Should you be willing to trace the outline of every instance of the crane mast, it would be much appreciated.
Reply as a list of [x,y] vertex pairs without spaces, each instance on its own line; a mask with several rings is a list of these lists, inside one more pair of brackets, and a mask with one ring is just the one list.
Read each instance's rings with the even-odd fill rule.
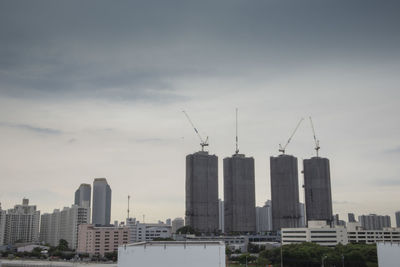
[[238,154],[239,153],[238,142],[238,108],[236,108],[236,147],[235,154]]
[[312,130],[313,134],[313,136],[315,144],[315,148],[314,148],[316,151],[316,155],[318,158],[319,154],[319,150],[320,148],[319,144],[319,140],[317,140],[314,127],[313,122],[311,116],[309,117]]
[[279,152],[282,152],[280,153],[285,154],[286,149],[288,145],[298,129],[300,125],[304,119],[305,118],[301,118],[296,127],[289,138],[286,144],[282,147],[281,143],[280,145],[279,143]]
[[189,122],[193,128],[197,135],[200,140],[200,144],[202,151],[204,151],[204,147],[207,146],[209,146],[208,141],[208,135],[204,141],[203,139],[195,126],[191,120],[188,114],[183,110],[182,112],[184,113]]

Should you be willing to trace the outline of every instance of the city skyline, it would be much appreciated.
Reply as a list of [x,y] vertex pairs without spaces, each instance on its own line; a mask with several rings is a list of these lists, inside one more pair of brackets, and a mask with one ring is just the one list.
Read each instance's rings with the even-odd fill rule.
[[[400,64],[399,3],[387,0],[386,5],[369,1],[337,1],[323,5],[308,1],[288,5],[288,1],[245,2],[224,0],[219,2],[185,3],[159,3],[154,1],[111,4],[106,1],[78,3],[71,1],[60,3],[44,2],[24,3],[24,9],[15,1],[2,1],[0,11],[0,54],[2,59],[0,63],[0,200],[3,209],[10,209],[24,197],[29,198],[43,213],[74,204],[74,192],[81,183],[91,183],[95,177],[106,177],[113,191],[111,221],[126,219],[127,195],[131,196],[131,213],[140,220],[145,213],[147,221],[185,216],[185,156],[200,150],[199,140],[181,111],[186,109],[202,136],[209,136],[209,153],[218,156],[219,198],[223,199],[223,158],[231,156],[235,150],[235,108],[239,108],[239,150],[255,159],[256,206],[260,206],[271,197],[269,157],[278,155],[279,143],[285,143],[300,117],[313,117],[316,134],[321,146],[320,155],[330,160],[333,213],[347,219],[347,213],[389,215],[395,223],[394,213],[399,210],[400,169],[398,165],[400,154],[400,105],[399,74]],[[305,121],[287,148],[287,154],[297,157],[300,167],[303,160],[315,155],[312,131]],[[299,167],[299,200],[304,203],[303,176]]]

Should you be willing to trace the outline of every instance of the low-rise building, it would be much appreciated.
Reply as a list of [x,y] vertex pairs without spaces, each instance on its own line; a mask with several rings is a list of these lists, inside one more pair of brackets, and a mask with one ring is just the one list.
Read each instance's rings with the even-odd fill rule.
[[308,228],[285,228],[281,229],[282,243],[283,245],[297,243],[307,242],[311,242],[316,243],[322,246],[328,246],[332,247],[338,245],[339,243],[344,244],[348,244],[347,233],[346,228],[342,227],[331,227],[327,225],[326,221],[308,221]]
[[128,244],[129,236],[129,228],[125,226],[116,227],[112,225],[113,226],[96,226],[89,224],[80,224],[79,226],[77,253],[86,253],[90,255],[103,256],[107,253],[117,251],[119,246],[126,244]]
[[171,238],[171,234],[172,228],[171,226],[163,223],[141,223],[134,218],[128,218],[126,221],[126,226],[130,229],[129,243],[148,241],[151,241],[158,238]]
[[182,218],[175,218],[172,222],[172,233],[176,233],[176,231],[180,228],[184,226],[184,219]]
[[351,243],[359,243],[372,244],[380,242],[385,242],[400,243],[400,228],[394,228],[386,227],[381,230],[367,230],[363,228],[359,222],[349,223],[347,228],[348,240]]

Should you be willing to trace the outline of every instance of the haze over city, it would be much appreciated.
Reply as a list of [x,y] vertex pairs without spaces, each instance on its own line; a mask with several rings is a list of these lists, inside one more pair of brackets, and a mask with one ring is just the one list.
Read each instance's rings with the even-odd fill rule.
[[[392,216],[399,208],[400,109],[399,104],[400,34],[399,3],[395,1],[338,1],[321,4],[317,1],[223,1],[148,1],[144,2],[74,1],[63,2],[43,1],[33,2],[1,1],[0,9],[0,202],[6,210],[26,197],[44,213],[73,203],[74,192],[81,183],[92,183],[94,178],[106,177],[112,189],[112,220],[122,220],[126,218],[127,196],[131,195],[131,213],[140,220],[145,213],[147,222],[185,216],[185,156],[200,149],[198,138],[181,111],[186,110],[203,137],[209,136],[209,152],[219,157],[219,197],[223,198],[222,159],[235,153],[235,108],[239,108],[239,152],[255,158],[256,202],[258,207],[271,198],[269,166],[269,156],[278,155],[279,144],[285,143],[301,117],[312,116],[321,147],[320,155],[330,159],[333,209],[344,220],[348,211],[357,214],[378,213]],[[315,155],[312,129],[306,119],[287,148],[287,153],[299,158],[299,183],[302,184],[301,159]],[[304,202],[303,192],[300,188],[300,201]]]

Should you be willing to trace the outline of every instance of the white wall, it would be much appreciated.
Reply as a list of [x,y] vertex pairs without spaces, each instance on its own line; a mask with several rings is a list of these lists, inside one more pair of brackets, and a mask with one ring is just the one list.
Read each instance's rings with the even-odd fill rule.
[[388,243],[383,243],[379,242],[381,243],[377,243],[378,263],[379,267],[396,267],[400,266],[400,243],[392,243],[386,242]]
[[225,267],[225,244],[221,243],[209,244],[186,244],[186,247],[183,243],[175,244],[159,244],[155,245],[149,244],[143,245],[125,246],[119,247],[118,254],[118,267],[158,267],[163,266],[186,267],[190,266],[191,267]]

